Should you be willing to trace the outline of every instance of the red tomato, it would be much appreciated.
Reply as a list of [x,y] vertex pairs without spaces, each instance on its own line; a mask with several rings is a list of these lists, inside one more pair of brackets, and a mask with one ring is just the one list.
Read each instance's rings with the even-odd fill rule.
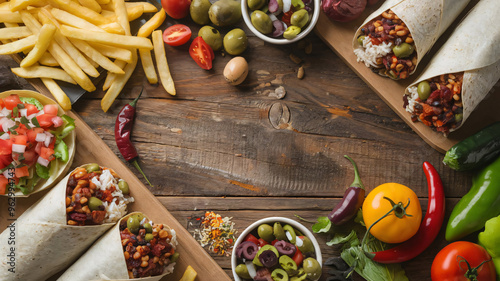
[[176,24],[169,27],[164,31],[163,35],[163,39],[165,43],[171,46],[179,46],[184,44],[189,41],[190,38],[192,33],[189,27],[185,25],[181,24]]
[[27,116],[30,116],[31,115],[39,112],[38,108],[35,105],[31,104],[25,103],[25,107],[27,110]]
[[259,242],[257,238],[253,235],[249,233],[244,239],[244,241],[250,241],[256,244],[260,243]]
[[302,263],[303,259],[303,255],[299,249],[297,248],[295,253],[293,257],[292,258],[293,260],[297,265],[298,266]]
[[270,244],[264,240],[265,239],[259,238],[258,241],[257,245],[260,247],[264,246],[265,245]]
[[477,279],[474,280],[483,281],[496,280],[496,271],[491,257],[484,248],[477,244],[464,241],[459,241],[450,244],[443,248],[435,257],[431,268],[431,276],[433,281],[464,281],[473,280],[472,278],[467,278],[465,276],[469,269],[468,264],[471,270],[477,267]]
[[29,171],[28,166],[22,166],[24,167],[16,168],[15,169],[15,175],[17,178],[26,177],[24,176],[29,176]]
[[24,162],[24,163],[29,166],[33,165],[36,161],[37,159],[37,155],[34,148],[31,149],[26,151],[25,151],[23,155],[25,159]]
[[6,176],[0,175],[0,194],[6,194],[7,184],[8,186],[8,179],[4,177]]
[[53,125],[52,118],[56,116],[54,115],[47,114],[43,114],[36,117],[36,118],[40,126],[40,127],[45,128],[51,127]]
[[0,155],[0,169],[2,169],[8,166],[13,160],[12,155],[10,154],[8,155]]
[[19,124],[19,127],[14,130],[20,135],[25,135],[27,132],[28,131],[27,127],[23,124]]
[[191,0],[161,0],[162,7],[169,16],[175,19],[181,19],[185,17],[189,14],[189,9],[191,2]]
[[11,134],[10,139],[15,143],[13,144],[26,145],[28,140],[28,136],[26,135],[12,135]]
[[28,141],[31,143],[36,143],[36,137],[38,133],[44,133],[44,129],[42,128],[32,128],[26,132],[27,138],[28,136]]
[[212,61],[214,58],[214,53],[210,46],[205,42],[201,36],[197,36],[193,41],[190,46],[189,51],[190,55],[197,64],[202,68],[206,70],[210,70],[212,67]]
[[7,140],[0,139],[0,155],[10,155],[12,152],[12,145],[13,141],[9,139]]
[[53,115],[57,115],[58,111],[58,106],[55,104],[46,104],[43,109],[45,114]]
[[18,105],[16,104],[22,103],[18,95],[11,95],[5,98],[4,99],[5,107],[10,110],[11,110]]
[[53,149],[42,146],[41,149],[40,153],[40,157],[41,157],[47,160],[52,160],[52,155],[54,154],[54,150]]

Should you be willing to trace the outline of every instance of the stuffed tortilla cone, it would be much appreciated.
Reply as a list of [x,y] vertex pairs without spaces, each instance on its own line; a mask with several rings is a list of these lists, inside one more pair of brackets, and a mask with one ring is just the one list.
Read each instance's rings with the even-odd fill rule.
[[381,75],[396,79],[405,79],[415,72],[424,55],[429,51],[437,40],[451,24],[471,0],[386,0],[379,9],[370,15],[356,32],[353,41],[353,48],[359,62],[364,62],[366,66]]
[[57,280],[60,281],[86,281],[109,280],[147,280],[156,281],[173,272],[178,255],[175,250],[177,244],[175,231],[162,224],[156,224],[151,221],[142,213],[136,212],[130,214],[123,218],[109,231],[102,237]]
[[24,197],[51,187],[61,179],[68,171],[72,163],[75,152],[75,124],[72,118],[64,114],[64,110],[53,100],[37,92],[26,90],[13,90],[0,93],[0,121],[1,127],[0,146],[2,150],[0,168],[2,173],[0,177],[0,195]]
[[17,280],[27,281],[34,280],[45,280],[68,266],[90,247],[95,240],[113,226],[126,212],[126,205],[134,199],[124,195],[119,186],[120,179],[113,171],[95,164],[87,164],[74,170],[61,181],[41,199],[27,210],[9,227],[0,234],[0,280],[4,281]]
[[446,134],[461,127],[476,107],[486,96],[500,78],[500,30],[497,25],[497,16],[500,12],[500,0],[481,0],[462,21],[439,51],[438,51],[420,77],[405,90],[404,106],[411,115],[414,121],[418,120],[435,130]]

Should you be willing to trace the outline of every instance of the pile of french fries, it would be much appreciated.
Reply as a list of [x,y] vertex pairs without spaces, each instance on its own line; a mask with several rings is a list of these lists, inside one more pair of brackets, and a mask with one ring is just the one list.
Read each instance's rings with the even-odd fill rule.
[[[159,10],[149,2],[126,2],[119,0],[0,0],[0,22],[6,27],[0,28],[0,55],[14,54],[22,52],[26,54],[20,63],[20,67],[12,68],[13,73],[24,78],[40,78],[62,108],[66,110],[71,110],[71,102],[55,80],[76,84],[86,91],[93,92],[96,88],[90,77],[100,76],[97,68],[101,67],[108,72],[102,89],[107,92],[101,101],[101,109],[106,112],[120,93],[135,69],[138,61],[138,51],[147,80],[153,84],[159,83],[151,53],[153,49],[161,83],[169,94],[175,95],[175,87],[168,67],[162,35],[162,31],[158,29],[167,17],[163,9]],[[143,16],[143,13],[155,13],[139,30],[136,36],[131,34],[129,22]]]

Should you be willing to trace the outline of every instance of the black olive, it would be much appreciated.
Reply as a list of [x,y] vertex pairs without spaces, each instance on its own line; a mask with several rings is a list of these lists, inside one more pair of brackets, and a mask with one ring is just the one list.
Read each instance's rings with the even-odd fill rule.
[[276,254],[271,250],[266,250],[259,254],[259,260],[265,268],[270,268],[274,266],[278,263],[278,258]]

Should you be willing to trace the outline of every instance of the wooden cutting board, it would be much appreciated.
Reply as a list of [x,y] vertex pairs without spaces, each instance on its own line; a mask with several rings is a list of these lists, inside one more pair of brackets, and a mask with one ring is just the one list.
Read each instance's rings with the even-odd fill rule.
[[335,22],[331,20],[322,12],[315,28],[316,34],[339,56],[343,59],[346,64],[362,79],[426,142],[432,147],[443,153],[459,141],[475,133],[490,124],[496,121],[500,121],[500,115],[496,114],[497,108],[500,103],[500,83],[497,83],[488,95],[458,131],[450,133],[447,138],[442,134],[434,131],[420,122],[412,122],[410,114],[406,112],[403,106],[403,97],[405,88],[416,79],[429,61],[432,56],[444,42],[446,38],[450,35],[453,28],[478,1],[473,0],[445,33],[444,33],[431,50],[423,59],[416,72],[408,79],[401,81],[396,81],[382,77],[374,73],[362,63],[358,63],[352,48],[352,41],[355,33],[366,17],[376,10],[377,6],[368,7],[360,18],[354,21],[346,23]]
[[[179,244],[177,249],[180,254],[174,273],[166,276],[161,280],[166,280],[175,281],[180,279],[188,265],[191,265],[198,273],[197,281],[232,280],[213,259],[199,244],[192,236],[170,213],[128,168],[87,124],[75,113],[71,111],[66,113],[76,120],[76,151],[72,168],[87,163],[97,163],[103,166],[112,168],[124,179],[128,182],[131,190],[131,194],[136,201],[130,205],[129,211],[140,211],[144,213],[155,222],[167,224],[176,231]],[[16,218],[30,206],[42,197],[47,191],[37,193],[27,198],[18,198],[14,206]],[[9,220],[7,204],[9,203],[7,197],[1,195],[0,200],[0,230],[4,230],[11,221]],[[31,81],[33,86],[41,93],[50,97],[50,93],[43,85],[39,79]]]

